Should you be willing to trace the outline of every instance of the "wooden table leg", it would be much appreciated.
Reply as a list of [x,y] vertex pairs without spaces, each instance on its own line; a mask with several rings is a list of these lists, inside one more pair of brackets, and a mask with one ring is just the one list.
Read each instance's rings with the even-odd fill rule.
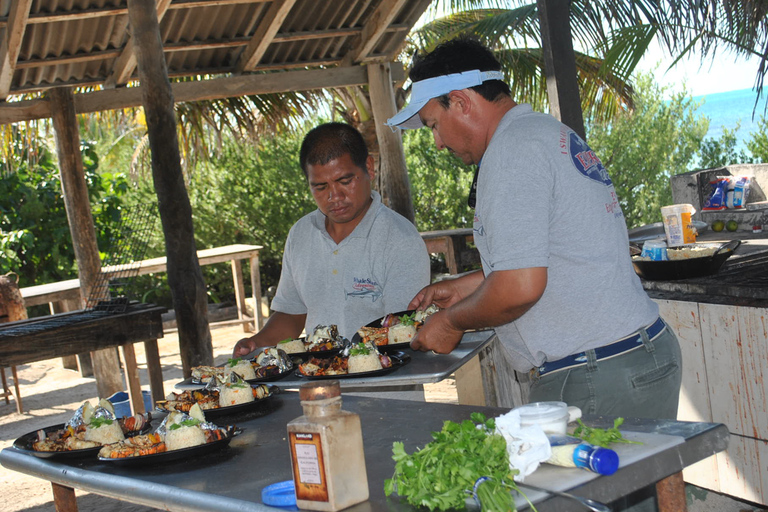
[[16,366],[12,366],[11,371],[14,383],[14,391],[15,389],[14,397],[16,401],[16,405],[17,413],[23,414],[23,407],[22,400],[20,392],[19,383],[19,379],[17,374],[17,370]]
[[260,330],[264,324],[264,320],[261,307],[262,301],[260,276],[259,261],[258,253],[250,257],[250,270],[252,290],[252,294],[254,302],[254,331]]
[[56,512],[76,512],[78,511],[75,493],[73,488],[67,487],[56,483],[52,483],[52,488],[55,508]]
[[165,399],[163,378],[157,340],[150,340],[144,342],[150,386],[153,403],[159,400]]
[[129,343],[122,346],[123,355],[125,366],[124,370],[128,389],[129,398],[132,405],[133,414],[141,414],[146,412],[143,399],[137,364],[135,356],[135,352],[133,344]]
[[660,481],[656,484],[658,507],[659,512],[687,512],[685,485],[682,472],[678,472]]
[[[244,282],[242,274],[242,264],[240,260],[234,259],[231,261],[231,265],[234,283],[234,288],[239,320],[243,320],[246,316],[245,293],[244,286]],[[243,323],[242,326],[244,332],[248,332],[251,330],[248,325],[248,323]]]

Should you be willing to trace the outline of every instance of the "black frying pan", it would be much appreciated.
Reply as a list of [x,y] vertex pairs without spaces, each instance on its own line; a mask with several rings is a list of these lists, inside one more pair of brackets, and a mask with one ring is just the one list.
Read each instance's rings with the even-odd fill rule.
[[636,273],[644,280],[678,280],[706,276],[716,274],[724,263],[734,252],[741,242],[737,239],[721,244],[714,254],[704,257],[679,260],[659,261],[646,261],[633,259],[633,263]]

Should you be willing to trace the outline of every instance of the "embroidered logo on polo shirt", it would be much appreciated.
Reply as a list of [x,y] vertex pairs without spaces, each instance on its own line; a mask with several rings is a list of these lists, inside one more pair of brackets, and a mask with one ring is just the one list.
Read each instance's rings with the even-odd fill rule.
[[375,302],[382,297],[382,293],[377,282],[369,278],[363,278],[353,277],[353,292],[346,291],[346,298],[371,298],[372,302]]
[[569,137],[568,151],[574,165],[579,172],[589,179],[599,182],[607,186],[611,185],[612,183],[607,171],[597,156],[587,143],[580,138],[576,133],[571,131]]

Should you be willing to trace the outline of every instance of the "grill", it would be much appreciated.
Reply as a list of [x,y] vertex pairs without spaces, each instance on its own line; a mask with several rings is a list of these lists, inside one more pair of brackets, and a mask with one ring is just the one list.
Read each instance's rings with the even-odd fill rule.
[[768,307],[768,254],[763,251],[738,257],[731,257],[723,266],[718,273],[714,275],[677,281],[644,281],[643,285],[652,297],[661,299],[678,300],[694,300],[698,302],[725,303],[736,305]]
[[12,366],[50,358],[77,354],[114,346],[162,337],[162,314],[167,309],[150,304],[144,304],[130,299],[135,292],[135,278],[139,271],[139,262],[143,259],[157,214],[155,203],[136,206],[122,212],[119,224],[110,235],[109,250],[102,264],[102,271],[89,292],[83,310],[24,320],[0,325],[0,366]]

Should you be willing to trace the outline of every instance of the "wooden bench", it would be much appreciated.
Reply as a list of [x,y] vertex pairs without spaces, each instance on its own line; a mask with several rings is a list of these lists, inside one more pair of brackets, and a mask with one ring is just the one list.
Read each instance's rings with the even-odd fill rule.
[[[261,329],[264,320],[262,316],[259,266],[258,255],[263,246],[236,244],[209,249],[199,250],[197,254],[201,266],[229,261],[231,263],[238,316],[238,322],[243,324],[244,333],[249,331],[248,324],[253,322],[253,330]],[[49,304],[51,313],[65,312],[79,309],[81,297],[79,279],[72,279],[60,282],[21,288],[21,292],[27,307],[36,305]],[[145,275],[167,271],[167,263],[166,256],[134,262],[132,269],[138,268],[138,275]],[[254,317],[248,316],[245,301],[245,289],[242,274],[242,262],[245,258],[250,261],[250,272],[254,303]],[[101,270],[106,273],[111,271],[110,267],[105,267]],[[121,266],[121,271],[125,272],[125,266]]]

